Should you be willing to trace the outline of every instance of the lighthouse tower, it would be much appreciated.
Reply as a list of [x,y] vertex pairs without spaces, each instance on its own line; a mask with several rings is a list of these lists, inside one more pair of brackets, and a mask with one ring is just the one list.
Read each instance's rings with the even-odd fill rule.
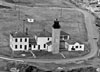
[[56,19],[54,22],[53,26],[52,27],[52,53],[55,54],[59,53],[59,49],[60,41],[60,35],[61,27],[58,20]]

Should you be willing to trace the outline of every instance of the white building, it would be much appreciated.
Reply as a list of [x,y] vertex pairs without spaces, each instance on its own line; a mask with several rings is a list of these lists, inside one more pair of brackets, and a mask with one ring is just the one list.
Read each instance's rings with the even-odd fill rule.
[[27,51],[29,46],[29,36],[24,34],[25,33],[17,32],[12,32],[14,33],[10,33],[10,46],[13,51],[20,51],[18,50],[23,51]]
[[[59,50],[63,48],[63,49],[66,48],[69,50],[67,51],[72,51],[73,47],[75,48],[75,51],[80,51],[78,50],[84,51],[84,45],[80,45],[79,43],[71,44],[67,43],[68,40],[69,42],[70,37],[69,39],[69,34],[68,34],[65,32],[59,29],[57,29],[53,27],[52,26],[52,31],[53,29],[52,33],[49,32],[45,30],[38,32],[32,35],[33,34],[29,34],[28,32],[23,33],[25,32],[14,32],[10,33],[10,46],[13,51],[21,51],[36,50],[43,50],[54,53],[59,53]],[[57,26],[58,23],[59,25],[59,21],[54,21],[54,25]],[[56,42],[55,39],[55,38],[57,38]]]
[[27,20],[29,23],[33,23],[34,21],[34,19],[32,18],[27,18]]
[[65,48],[69,51],[84,51],[84,44],[83,44],[76,42],[71,43],[67,42],[65,44]]

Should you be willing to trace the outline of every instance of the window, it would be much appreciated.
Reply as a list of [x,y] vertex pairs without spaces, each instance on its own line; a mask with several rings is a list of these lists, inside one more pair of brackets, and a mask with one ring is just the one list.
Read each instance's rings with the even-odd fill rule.
[[35,44],[34,47],[35,49]]
[[78,46],[75,47],[78,48]]
[[24,49],[25,47],[25,51],[27,49],[27,45],[25,45]]
[[67,36],[64,36],[64,39],[67,39]]
[[22,45],[20,45],[20,48],[22,48]]
[[49,38],[48,39],[49,41]]
[[25,42],[27,42],[27,38],[25,38]]
[[72,46],[72,50],[75,50],[74,46]]
[[82,46],[79,47],[82,48]]
[[17,49],[17,45],[15,45],[16,50]]
[[22,38],[21,37],[20,42],[22,42]]
[[72,48],[73,52],[75,49],[76,48]]
[[38,49],[40,50],[40,45],[38,45]]
[[44,44],[44,48],[46,48],[46,44]]
[[31,47],[31,44],[29,44],[29,47]]
[[15,39],[15,43],[16,42],[19,40]]
[[61,41],[63,37],[61,35],[60,37]]

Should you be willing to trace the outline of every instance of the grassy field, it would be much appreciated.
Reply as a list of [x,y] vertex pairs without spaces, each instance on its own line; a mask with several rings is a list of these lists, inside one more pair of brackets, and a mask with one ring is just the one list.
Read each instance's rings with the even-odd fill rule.
[[66,3],[62,0],[4,0],[5,2],[17,4],[31,7],[36,6],[41,6],[39,7],[44,6],[42,7],[46,6],[44,7],[49,6],[53,7],[51,6],[55,7],[53,6],[58,6],[62,7],[60,6],[65,7],[74,7],[74,5],[71,5]]
[[[45,7],[47,8],[35,7],[33,8],[28,10],[28,11],[24,9],[25,10],[23,10],[25,14],[27,14],[33,16],[33,17],[38,23],[39,26],[39,23],[42,28],[42,26],[49,31],[51,31],[51,27],[53,23],[53,22],[55,19],[60,17],[61,16],[60,21],[61,27],[62,25],[62,30],[65,31],[65,32],[70,34],[71,36],[72,37],[76,39],[76,40],[87,41],[87,34],[84,21],[84,15],[82,13],[75,10],[72,10],[62,9],[62,15],[60,15],[61,11],[61,9],[51,8],[49,8]],[[37,22],[35,25],[35,21],[33,25],[32,24],[30,29],[32,30],[39,29],[34,26],[37,24]]]
[[5,71],[5,67],[7,66],[7,61],[0,59],[0,72],[6,72],[8,71]]
[[[20,17],[17,17],[19,16],[18,11],[12,10],[14,9],[10,10],[2,9],[0,11],[0,37],[1,39],[5,39],[8,40],[9,38],[9,32],[13,31],[22,30],[22,27],[23,21],[21,20],[25,19],[30,16],[35,19],[35,22],[32,24],[26,23],[24,22],[27,27],[29,27],[29,30],[34,31],[39,31],[43,29],[44,28],[48,31],[52,32],[51,31],[51,26],[53,25],[53,21],[57,18],[59,17],[60,13],[60,9],[45,8],[35,7],[35,8],[27,10],[23,9],[21,9],[25,12],[20,12]],[[87,40],[87,34],[84,22],[84,18],[83,14],[77,11],[69,10],[65,9],[67,10],[63,9],[62,12],[62,18],[60,19],[60,23],[63,31],[65,31],[65,32],[70,34],[71,37],[76,39],[77,40],[83,41],[83,42]],[[19,19],[20,18],[20,21]]]
[[[62,14],[62,18],[61,18],[58,17],[60,16],[61,10],[61,9],[51,8],[43,7],[45,8],[41,7],[43,8],[39,7],[33,7],[35,8],[31,8],[27,10],[25,9],[27,8],[22,8],[20,11],[20,18],[19,16],[19,12],[14,10],[15,9],[0,9],[0,44],[1,48],[2,46],[8,46],[9,44],[9,32],[14,31],[18,31],[18,30],[22,31],[22,27],[23,23],[29,28],[29,31],[34,32],[32,33],[43,30],[44,28],[48,31],[50,32],[52,31],[51,28],[52,30],[51,26],[53,25],[53,22],[56,18],[59,18],[59,21],[60,19],[60,23],[63,31],[65,31],[65,32],[70,34],[70,36],[76,40],[83,41],[81,42],[87,41],[87,36],[84,20],[84,15],[82,13],[75,10],[72,10],[62,9]],[[22,20],[27,18],[29,17],[34,18],[35,20],[35,22],[31,24],[27,23],[28,22],[23,22]],[[6,49],[8,50],[10,48]],[[8,47],[6,47],[4,47],[6,48]]]
[[[50,27],[53,25],[53,22],[56,18],[59,18],[61,26],[63,31],[65,31],[65,32],[70,34],[70,37],[74,38],[75,40],[78,40],[84,42],[87,41],[87,32],[86,32],[85,23],[84,23],[84,15],[80,12],[75,10],[71,10],[71,9],[65,9],[63,8],[61,9],[61,8],[52,8],[52,7],[33,7],[33,8],[27,8],[27,7],[23,8],[20,9],[20,12],[18,10],[15,10],[15,9],[0,9],[0,45],[2,47],[1,49],[4,51],[4,50],[6,50],[6,48],[7,48],[7,51],[9,48],[6,47],[7,46],[9,45],[9,32],[11,32],[11,31],[18,31],[18,30],[22,31],[22,25],[23,25],[23,23],[26,25],[26,27],[28,27],[30,32],[30,31],[34,33],[35,32],[43,30],[44,28],[48,31],[50,32],[52,31],[51,29],[53,28]],[[29,23],[21,21],[24,19],[28,18],[28,17],[30,17],[35,19],[35,22],[31,24],[29,24]],[[39,0],[36,1],[41,3]],[[1,51],[1,54],[2,54],[2,51]],[[9,51],[8,51],[8,54],[9,54]],[[3,46],[5,46],[5,48]],[[3,50],[3,48],[5,49]],[[62,11],[62,14],[61,14]],[[21,13],[19,14],[19,13]],[[47,56],[47,57],[49,57]],[[45,1],[45,0],[44,0]],[[50,0],[49,0],[50,1]],[[58,55],[59,56],[59,55]],[[54,57],[55,57],[55,56]]]

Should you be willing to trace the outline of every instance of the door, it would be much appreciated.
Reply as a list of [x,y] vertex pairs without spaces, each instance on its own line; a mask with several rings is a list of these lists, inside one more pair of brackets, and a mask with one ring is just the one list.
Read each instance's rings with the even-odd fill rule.
[[25,45],[24,49],[27,50],[27,45]]
[[32,45],[30,43],[29,46],[29,50],[32,50],[32,47],[31,49]]
[[38,50],[40,50],[40,45],[38,45]]

